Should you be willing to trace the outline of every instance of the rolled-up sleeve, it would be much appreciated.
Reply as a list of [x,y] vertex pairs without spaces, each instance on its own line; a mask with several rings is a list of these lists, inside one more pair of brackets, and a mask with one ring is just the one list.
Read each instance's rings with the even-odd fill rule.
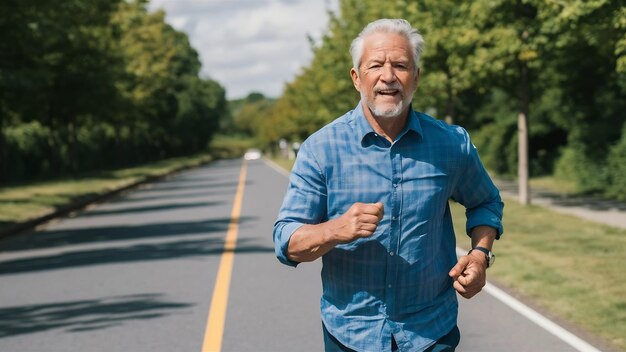
[[273,230],[273,237],[276,255],[281,263],[295,267],[298,263],[288,259],[287,252],[290,238],[294,232],[304,224],[317,224],[326,220],[327,208],[327,191],[325,178],[309,144],[305,142],[301,147],[289,179],[289,185]]
[[453,193],[452,198],[461,204],[466,207],[466,231],[469,236],[473,228],[484,225],[497,229],[497,240],[504,233],[502,222],[504,204],[500,196],[499,191],[487,173],[478,155],[476,148],[471,142],[465,130],[463,130],[466,140],[465,149],[467,153],[467,162]]

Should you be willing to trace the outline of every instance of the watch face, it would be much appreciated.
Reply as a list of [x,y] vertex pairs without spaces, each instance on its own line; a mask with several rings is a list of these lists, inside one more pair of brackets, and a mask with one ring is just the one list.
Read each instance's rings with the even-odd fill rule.
[[494,253],[490,251],[488,256],[489,260],[489,267],[490,267],[494,264],[496,257],[495,259],[495,254],[492,254]]

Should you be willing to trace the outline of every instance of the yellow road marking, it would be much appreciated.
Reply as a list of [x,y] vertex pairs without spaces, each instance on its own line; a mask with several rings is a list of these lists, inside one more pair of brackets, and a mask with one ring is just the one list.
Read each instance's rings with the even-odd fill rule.
[[245,183],[247,164],[244,160],[242,166],[240,173],[238,185],[231,214],[231,218],[218,271],[211,303],[207,325],[205,332],[202,352],[219,352],[221,349],[226,313],[232,269],[234,258],[234,253],[238,232],[238,225],[240,216]]

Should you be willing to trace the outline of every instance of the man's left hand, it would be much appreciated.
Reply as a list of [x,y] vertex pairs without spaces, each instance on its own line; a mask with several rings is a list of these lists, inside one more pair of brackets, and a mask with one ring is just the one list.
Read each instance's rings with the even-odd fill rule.
[[469,254],[461,257],[456,265],[449,271],[449,276],[453,278],[454,281],[453,286],[460,295],[467,299],[471,298],[482,290],[486,283],[486,270],[487,266],[486,259],[483,253],[478,251],[473,251]]

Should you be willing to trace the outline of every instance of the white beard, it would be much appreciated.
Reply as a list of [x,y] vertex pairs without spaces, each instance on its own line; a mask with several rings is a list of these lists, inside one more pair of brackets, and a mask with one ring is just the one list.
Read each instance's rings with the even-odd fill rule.
[[410,104],[412,96],[412,94],[402,100],[393,106],[386,109],[381,108],[377,106],[372,102],[368,100],[364,92],[360,92],[361,99],[364,101],[375,117],[378,117],[387,119],[391,119],[399,117],[404,108]]

